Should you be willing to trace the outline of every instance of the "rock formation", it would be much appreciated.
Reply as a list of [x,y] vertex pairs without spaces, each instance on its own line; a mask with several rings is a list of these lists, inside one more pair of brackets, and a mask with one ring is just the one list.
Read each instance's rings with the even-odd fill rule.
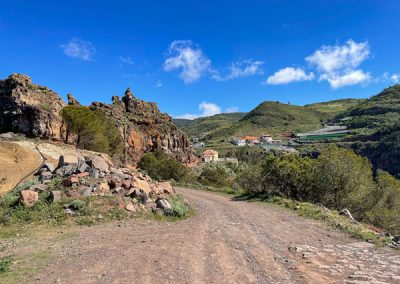
[[0,132],[6,132],[11,131],[17,133],[22,133],[28,136],[57,140],[61,139],[61,131],[62,123],[61,112],[65,105],[63,101],[57,94],[46,87],[38,85],[32,83],[31,78],[25,75],[17,74],[13,74],[4,80],[0,80]]
[[116,120],[119,129],[127,145],[127,157],[133,162],[137,161],[144,152],[150,152],[157,149],[161,149],[183,163],[189,163],[196,160],[191,148],[187,135],[182,132],[172,123],[172,119],[169,115],[160,112],[156,104],[151,102],[145,102],[135,97],[128,87],[122,100],[117,96],[113,96],[111,105],[98,102],[92,102],[91,109],[100,109],[108,115]]
[[[160,112],[156,104],[145,102],[134,97],[129,88],[122,100],[117,96],[112,97],[112,105],[98,102],[93,103],[89,108],[102,110],[109,116],[116,120],[116,124],[126,145],[124,158],[128,164],[135,164],[143,153],[161,149],[183,163],[189,163],[196,160],[191,148],[188,137],[173,124],[170,116]],[[54,92],[45,87],[33,84],[29,76],[18,74],[13,74],[4,80],[0,80],[0,133],[11,131],[17,133],[22,133],[28,136],[56,140],[63,140],[65,133],[62,121],[62,110],[66,105],[60,97]],[[68,98],[68,104],[78,106],[79,102],[69,93]]]

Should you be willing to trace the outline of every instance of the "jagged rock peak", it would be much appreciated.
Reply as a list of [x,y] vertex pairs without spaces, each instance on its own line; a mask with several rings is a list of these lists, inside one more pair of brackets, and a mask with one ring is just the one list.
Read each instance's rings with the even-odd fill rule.
[[46,87],[32,83],[31,77],[21,74],[13,74],[4,80],[0,80],[0,132],[6,132],[10,131],[25,134],[29,136],[58,140],[61,138],[61,127],[62,125],[61,112],[65,105],[62,99],[54,92]]
[[28,76],[23,74],[13,73],[8,78],[8,80],[17,82],[21,84],[32,84],[32,80],[31,77]]
[[67,93],[68,105],[79,106],[81,105],[77,99],[71,94],[69,93],[68,95]]

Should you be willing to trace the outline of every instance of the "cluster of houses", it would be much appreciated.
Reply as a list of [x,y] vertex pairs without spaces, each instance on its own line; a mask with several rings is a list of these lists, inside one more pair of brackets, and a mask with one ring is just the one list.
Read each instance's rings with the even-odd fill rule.
[[[237,146],[258,146],[262,148],[267,152],[272,150],[285,152],[288,153],[298,153],[298,151],[291,146],[300,144],[317,142],[330,140],[340,138],[350,134],[346,126],[335,125],[324,125],[324,127],[318,130],[306,133],[298,133],[297,135],[289,131],[282,132],[279,136],[288,139],[288,145],[282,145],[282,141],[273,138],[272,135],[266,134],[259,136],[252,136],[236,137],[231,140],[232,143]],[[202,153],[201,157],[204,163],[209,163],[213,162],[218,163],[229,162],[234,163],[238,163],[237,158],[219,158],[216,150],[208,149]],[[205,147],[204,142],[194,141],[195,148]]]
[[252,136],[236,137],[232,139],[232,143],[237,146],[249,146],[267,144],[275,145],[279,145],[281,144],[281,140],[279,140],[273,139],[272,135],[265,134],[258,137],[254,136]]

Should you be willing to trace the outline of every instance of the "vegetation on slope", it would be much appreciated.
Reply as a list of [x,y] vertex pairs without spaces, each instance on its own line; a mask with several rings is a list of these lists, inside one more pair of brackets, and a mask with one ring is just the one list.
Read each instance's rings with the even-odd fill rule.
[[337,115],[355,106],[362,100],[354,99],[345,99],[313,104],[303,106],[299,106],[267,101],[262,103],[248,113],[239,113],[221,114],[209,117],[200,118],[193,120],[187,120],[175,119],[174,123],[191,136],[200,137],[205,137],[206,139],[215,141],[224,140],[232,136],[247,135],[257,135],[267,133],[278,134],[283,131],[288,130],[295,132],[300,132],[318,129],[325,122]]
[[105,113],[100,110],[91,110],[90,108],[83,106],[68,106],[63,109],[62,115],[63,121],[66,126],[66,136],[65,141],[67,144],[73,135],[73,140],[78,148],[107,153],[113,156],[121,154],[123,150],[123,142],[120,133],[119,133],[114,120],[106,116]]
[[238,113],[228,113],[218,114],[213,116],[207,117],[203,117],[192,120],[184,119],[174,119],[173,122],[176,126],[184,131],[191,136],[196,137],[209,136],[213,137],[217,136],[221,136],[225,130],[228,131],[230,127],[239,121],[247,113],[236,112]]

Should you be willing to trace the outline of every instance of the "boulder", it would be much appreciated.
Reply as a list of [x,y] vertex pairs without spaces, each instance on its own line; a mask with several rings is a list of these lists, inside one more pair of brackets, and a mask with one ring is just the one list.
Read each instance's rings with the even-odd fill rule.
[[77,171],[80,173],[82,173],[86,172],[90,169],[89,165],[86,164],[85,159],[79,159],[77,167]]
[[6,133],[2,133],[0,134],[0,138],[5,139],[12,139],[16,136],[15,135],[13,132],[8,132]]
[[122,181],[116,176],[112,176],[110,180],[109,181],[110,188],[113,189],[119,187],[123,186],[122,185]]
[[41,171],[40,173],[39,180],[43,181],[47,181],[52,179],[53,175],[51,172],[47,171]]
[[56,176],[64,177],[75,173],[76,169],[76,166],[71,165],[68,165],[60,167],[55,171]]
[[59,157],[59,161],[58,168],[65,166],[75,166],[75,168],[78,164],[78,157],[74,155],[63,155]]
[[147,181],[141,180],[138,178],[134,177],[133,179],[132,177],[131,183],[132,187],[134,187],[140,189],[146,193],[148,195],[150,194],[151,190],[150,184]]
[[90,196],[93,190],[91,187],[87,186],[83,188],[82,191],[82,195],[85,196]]
[[28,189],[31,191],[40,192],[47,191],[48,187],[47,185],[43,184],[35,184],[37,185],[33,185]]
[[135,196],[137,200],[138,200],[143,204],[147,204],[148,196],[148,194],[142,190],[136,188],[133,195]]
[[62,192],[58,190],[54,190],[56,191],[51,191],[50,193],[50,197],[49,195],[51,202],[57,202],[61,200],[62,198]]
[[168,201],[167,199],[163,198],[159,198],[156,200],[156,204],[157,208],[160,208],[166,214],[168,214],[172,212],[172,207]]
[[153,183],[151,186],[152,190],[156,195],[165,193],[166,194],[170,194],[170,195],[174,194],[174,190],[170,183],[168,182],[160,182],[158,183]]
[[108,173],[109,171],[109,166],[105,160],[105,159],[99,156],[96,156],[92,155],[94,156],[89,156],[85,157],[85,160],[87,164],[101,172]]
[[43,164],[42,169],[46,169],[50,172],[53,173],[55,170],[56,169],[54,165],[52,165],[54,164],[48,161],[47,161]]
[[89,176],[89,173],[87,172],[82,172],[75,175],[80,178],[87,177]]
[[88,170],[90,177],[91,177],[95,179],[98,179],[100,176],[100,171],[97,169],[93,168],[89,168],[89,172]]
[[131,203],[126,204],[125,209],[131,212],[136,212],[136,209],[134,205],[130,202]]
[[29,190],[22,190],[20,194],[20,200],[23,205],[27,207],[31,207],[36,203],[38,202],[39,198],[39,196],[37,192]]
[[63,181],[63,185],[66,186],[71,186],[75,184],[79,183],[79,178],[77,176],[73,175],[70,176],[66,179]]
[[109,187],[108,182],[104,182],[100,183],[98,187],[99,191],[103,193],[107,193],[110,192],[110,185]]

